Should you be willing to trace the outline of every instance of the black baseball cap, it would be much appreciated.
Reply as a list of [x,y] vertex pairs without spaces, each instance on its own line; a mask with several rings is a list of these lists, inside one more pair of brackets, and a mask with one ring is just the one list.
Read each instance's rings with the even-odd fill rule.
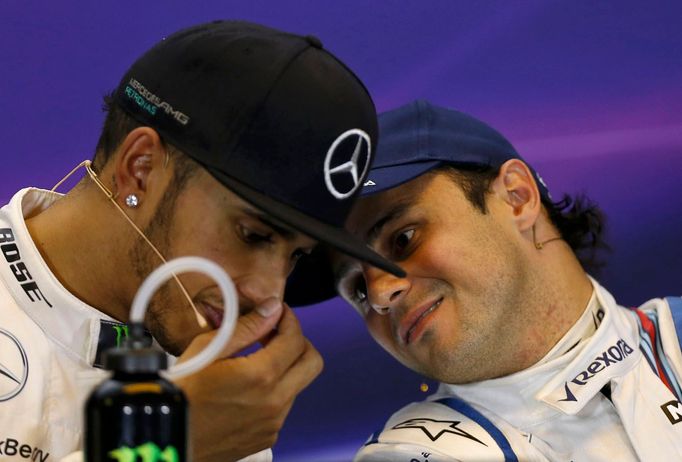
[[[186,153],[229,189],[256,207],[285,224],[335,249],[399,276],[405,273],[342,228],[371,164],[377,140],[376,110],[368,91],[353,72],[326,50],[314,36],[301,36],[242,21],[216,21],[183,29],[165,38],[139,58],[125,74],[115,93],[116,102],[134,119],[155,129],[161,137]],[[309,286],[301,276],[298,284],[287,286],[286,300],[303,297]]]
[[[509,159],[523,159],[509,141],[497,131],[483,122],[465,113],[435,105],[425,100],[417,100],[392,110],[382,113],[379,117],[379,128],[381,139],[371,170],[362,188],[361,195],[370,195],[398,186],[443,165],[486,167],[498,168]],[[542,198],[551,201],[551,196],[545,182],[533,168],[529,166],[537,184]]]

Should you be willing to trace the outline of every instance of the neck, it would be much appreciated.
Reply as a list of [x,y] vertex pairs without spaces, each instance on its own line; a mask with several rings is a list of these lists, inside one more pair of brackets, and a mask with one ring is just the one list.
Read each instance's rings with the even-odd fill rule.
[[49,268],[64,287],[80,300],[121,321],[127,320],[133,293],[130,288],[134,283],[134,271],[120,271],[119,268],[132,268],[128,250],[132,239],[129,230],[124,227],[123,218],[116,215],[117,211],[103,194],[90,184],[78,186],[43,212],[27,220],[26,224],[35,244]]
[[549,352],[580,318],[588,304],[593,291],[592,284],[570,247],[563,241],[556,241],[537,251],[543,253],[535,256],[535,273],[532,278],[534,282],[528,291],[528,301],[523,308],[524,312],[525,326],[520,333],[519,342],[522,346],[520,357],[522,364],[516,365],[518,371],[534,365]]

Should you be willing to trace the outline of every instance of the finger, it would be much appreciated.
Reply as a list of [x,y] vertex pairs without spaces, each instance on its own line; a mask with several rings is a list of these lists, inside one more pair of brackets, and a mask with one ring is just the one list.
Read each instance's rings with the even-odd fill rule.
[[[277,336],[277,329],[275,329],[272,331],[267,335],[263,338],[261,340],[261,346],[265,347],[276,334]],[[283,307],[290,310],[290,306],[285,302],[283,302]],[[293,314],[293,309],[292,312]]]
[[[272,301],[277,299],[269,299],[260,305],[266,307],[263,309],[256,309],[244,315],[238,317],[233,334],[221,353],[218,357],[225,358],[259,341],[267,336],[275,327],[281,317],[283,308],[281,303],[277,303]],[[203,349],[217,335],[217,330],[204,333],[195,337],[183,354],[179,357],[180,362],[184,361],[193,356]]]
[[262,372],[277,377],[283,374],[299,357],[304,352],[306,339],[303,335],[298,321],[290,308],[284,306],[282,317],[277,327],[277,331],[271,336],[266,344],[259,350],[246,357],[253,360],[253,365],[258,365],[264,369]]
[[272,298],[267,302],[257,307],[252,311],[239,317],[233,334],[228,344],[223,350],[222,357],[227,357],[263,339],[271,333],[276,327],[283,316],[284,308],[280,300]]
[[260,340],[261,346],[264,347],[277,335],[277,330],[275,329],[269,333],[264,337]]
[[322,357],[319,352],[315,349],[311,342],[305,339],[305,345],[303,353],[281,377],[278,385],[279,391],[285,396],[290,395],[294,396],[309,385],[322,371],[324,364]]

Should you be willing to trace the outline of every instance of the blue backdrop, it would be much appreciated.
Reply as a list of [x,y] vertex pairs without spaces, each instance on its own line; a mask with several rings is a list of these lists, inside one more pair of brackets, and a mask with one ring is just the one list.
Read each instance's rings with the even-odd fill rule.
[[[370,89],[379,110],[387,110],[418,97],[471,113],[497,127],[540,172],[556,196],[564,192],[584,192],[596,200],[609,216],[608,237],[613,250],[600,279],[623,304],[635,305],[653,296],[680,294],[682,213],[682,32],[682,3],[678,1],[551,1],[547,0],[462,2],[450,0],[418,1],[188,1],[44,2],[5,0],[0,7],[0,86],[1,106],[0,141],[2,156],[0,198],[4,204],[18,188],[28,185],[50,187],[74,165],[92,154],[102,120],[101,95],[114,88],[131,61],[167,33],[191,24],[219,18],[247,19],[295,32],[314,34],[356,71]],[[349,461],[355,449],[398,406],[424,395],[419,390],[421,378],[405,370],[371,342],[359,317],[338,300],[298,312],[306,332],[327,360],[322,376],[299,397],[275,448],[277,461]]]

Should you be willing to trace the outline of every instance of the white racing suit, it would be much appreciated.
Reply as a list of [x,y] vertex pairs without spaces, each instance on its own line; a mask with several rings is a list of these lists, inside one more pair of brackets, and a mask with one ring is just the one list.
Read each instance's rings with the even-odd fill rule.
[[[82,449],[84,404],[91,390],[108,375],[101,367],[101,354],[105,349],[117,345],[127,333],[126,326],[81,301],[61,285],[42,258],[27,229],[24,219],[49,207],[61,195],[37,189],[24,189],[16,194],[8,205],[0,209],[0,460],[43,462],[58,461],[70,455],[69,462],[83,459],[77,452]],[[267,450],[252,456],[251,461],[271,461],[271,452]]]
[[[412,403],[393,414],[382,429],[372,435],[356,456],[355,461],[418,462],[473,461],[551,461],[572,462],[595,461],[682,461],[682,355],[680,351],[680,334],[682,330],[682,299],[675,297],[651,300],[635,310],[620,307],[606,290],[593,281],[595,291],[590,305],[578,322],[539,364],[509,376],[465,385],[441,384],[436,393],[423,402]],[[590,336],[579,336],[589,322],[593,324]]]

